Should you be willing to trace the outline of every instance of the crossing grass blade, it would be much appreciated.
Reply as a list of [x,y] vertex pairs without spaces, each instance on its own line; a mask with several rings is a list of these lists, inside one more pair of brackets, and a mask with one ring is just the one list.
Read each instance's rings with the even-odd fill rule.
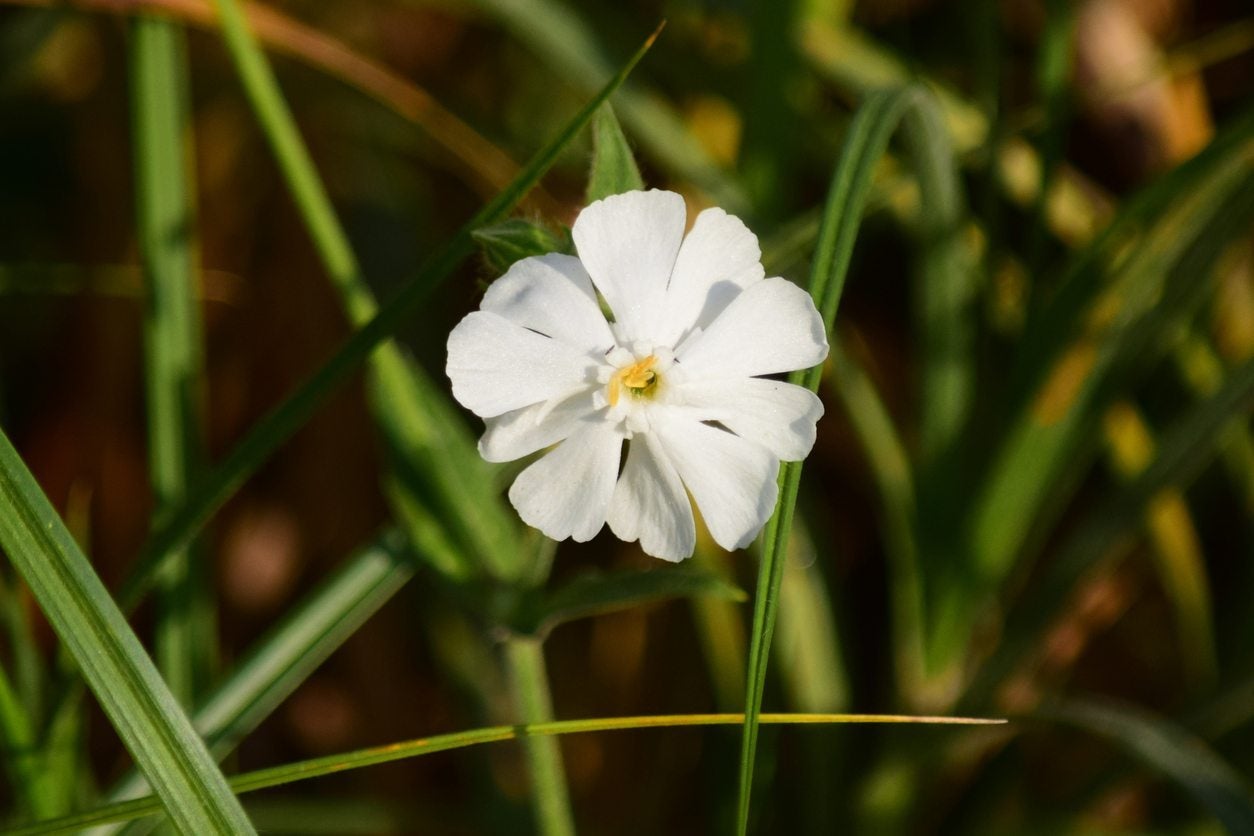
[[255,832],[216,765],[113,600],[4,433],[0,431],[0,503],[6,510],[0,517],[0,545],[29,586],[43,612],[83,672],[83,676],[129,751],[156,791],[168,815],[182,832],[202,834],[245,834]]
[[[230,780],[233,791],[242,794],[404,759],[530,736],[554,736],[634,729],[733,726],[743,724],[744,714],[719,714],[659,715],[570,720],[522,725],[488,727],[384,745],[265,769],[239,775]],[[1003,719],[870,714],[762,714],[759,721],[769,725],[907,724],[946,726],[984,726],[1005,724]],[[110,805],[80,814],[9,830],[7,836],[31,836],[72,832],[89,826],[133,819],[159,812],[157,800],[150,797]]]
[[[318,667],[406,584],[413,575],[415,560],[399,531],[390,528],[354,555],[337,572],[290,610],[289,614],[244,655],[231,674],[200,701],[192,715],[193,726],[203,736],[213,757],[220,760],[235,750],[243,738],[273,713]],[[146,784],[138,774],[131,773],[115,784],[108,797],[112,802],[143,794]],[[129,836],[150,832],[155,822],[133,822],[124,832]]]
[[[928,93],[919,86],[873,94],[861,105],[848,129],[828,193],[813,261],[809,288],[825,324],[831,344],[835,318],[876,163],[885,152],[892,134],[909,113],[928,114],[937,107]],[[765,528],[756,590],[745,698],[745,715],[740,762],[737,832],[743,835],[748,831],[753,768],[770,645],[775,623],[788,539],[800,482],[801,462],[782,463],[779,478],[780,492],[776,510]],[[911,144],[912,149],[923,151],[934,118],[919,115],[906,126],[911,133],[920,133]],[[822,366],[792,374],[791,381],[817,392]],[[924,180],[944,176],[927,169],[942,162],[927,152],[917,159]],[[945,214],[947,205],[923,206],[923,213]],[[933,189],[922,192],[925,198],[938,192]]]
[[142,598],[162,564],[162,555],[185,544],[240,484],[313,414],[328,396],[351,377],[376,348],[403,326],[434,285],[446,278],[474,249],[473,231],[504,218],[542,176],[591,119],[597,109],[618,89],[655,41],[656,31],[608,82],[527,165],[511,185],[470,219],[434,257],[339,348],[337,352],[295,391],[261,420],[219,465],[200,481],[185,503],[162,520],[139,557],[119,598],[124,609],[133,608]]

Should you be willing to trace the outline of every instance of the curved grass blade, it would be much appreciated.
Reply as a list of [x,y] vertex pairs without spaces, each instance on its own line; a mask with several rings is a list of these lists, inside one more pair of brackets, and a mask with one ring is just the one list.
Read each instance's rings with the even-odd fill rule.
[[[391,528],[350,558],[343,566],[297,606],[247,653],[229,677],[199,702],[192,716],[193,727],[202,735],[213,757],[220,760],[232,752],[240,742],[291,695],[302,682],[406,584],[413,574],[415,562],[401,533]],[[107,797],[112,801],[135,797],[143,793],[147,783],[133,771],[116,784]],[[125,831],[129,836],[150,831],[152,823],[136,823]]]
[[[636,716],[559,721],[524,725],[488,727],[379,746],[255,771],[234,777],[230,782],[234,791],[241,794],[404,759],[529,736],[548,736],[652,728],[673,728],[741,725],[744,721],[743,713]],[[981,726],[1006,724],[1004,719],[933,716],[859,714],[762,714],[759,721],[768,725],[905,724],[953,726]],[[30,836],[72,832],[88,826],[128,820],[160,812],[157,800],[150,797],[110,805],[83,813],[10,830],[7,836]]]
[[366,323],[354,333],[327,362],[281,404],[258,423],[233,450],[193,491],[187,502],[161,522],[137,561],[119,598],[124,609],[134,608],[147,590],[161,564],[162,555],[185,544],[251,473],[312,415],[325,398],[345,382],[382,342],[393,335],[406,321],[433,286],[448,276],[474,249],[473,231],[503,218],[551,166],[598,109],[622,84],[653,43],[661,29],[653,34],[607,84],[600,90],[526,166],[512,184],[459,229],[451,241],[438,253]]
[[[809,286],[832,343],[833,326],[862,214],[869,195],[875,164],[887,149],[888,141],[899,124],[912,111],[924,112],[937,107],[930,96],[921,86],[873,94],[858,110],[850,126],[831,182],[820,228]],[[782,463],[779,476],[780,492],[776,510],[765,529],[755,598],[745,702],[745,721],[741,747],[737,833],[747,833],[758,722],[764,689],[769,650],[775,623],[786,548],[800,480],[801,462]],[[816,392],[823,368],[817,367],[791,375],[790,381]],[[911,147],[923,152],[927,137],[920,137]],[[935,162],[925,158],[919,164],[925,169]]]
[[1094,700],[1074,700],[1050,706],[1037,713],[1040,718],[1076,727],[1111,739],[1147,765],[1167,776],[1187,791],[1235,836],[1249,836],[1254,833],[1254,791],[1243,777],[1200,739],[1172,722],[1130,705],[1116,705]]
[[219,770],[113,600],[4,433],[0,432],[0,521],[0,544],[35,596],[40,607],[80,667],[87,682],[130,753],[155,789],[172,821],[186,834],[246,834],[255,832]]

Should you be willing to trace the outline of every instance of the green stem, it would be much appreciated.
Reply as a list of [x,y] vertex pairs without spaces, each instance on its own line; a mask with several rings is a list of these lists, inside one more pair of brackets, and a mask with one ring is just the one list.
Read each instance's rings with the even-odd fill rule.
[[[522,740],[534,786],[536,822],[540,832],[546,836],[564,836],[575,833],[573,818],[565,773],[558,742],[552,737],[525,736]],[[519,721],[528,725],[552,722],[554,718],[541,640],[530,637],[515,636],[507,640],[504,646],[505,660]]]
[[[189,480],[197,459],[199,428],[200,338],[192,246],[193,215],[188,173],[186,48],[182,30],[163,20],[141,17],[132,22],[131,61],[138,236],[146,278],[145,353],[150,475],[158,515],[185,501]],[[171,555],[162,574],[162,596],[155,641],[155,656],[163,676],[182,705],[191,705],[197,683],[208,679],[210,635],[199,634],[197,622],[209,608],[192,605],[205,587],[192,574],[190,549],[179,549]]]

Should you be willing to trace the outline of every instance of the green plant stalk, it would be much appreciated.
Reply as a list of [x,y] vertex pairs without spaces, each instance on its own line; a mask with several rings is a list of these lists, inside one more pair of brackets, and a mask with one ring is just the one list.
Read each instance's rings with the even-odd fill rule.
[[[742,725],[745,715],[737,713],[662,715],[583,719],[524,725],[486,727],[390,744],[262,769],[233,777],[230,783],[236,793],[242,794],[361,768],[478,745],[535,736],[546,736],[654,728],[701,727]],[[6,831],[7,836],[33,836],[77,831],[87,826],[134,819],[160,812],[160,804],[154,797],[144,797]],[[1004,719],[863,714],[761,714],[760,722],[770,725],[903,724],[961,726],[1006,724]]]
[[119,596],[123,610],[134,609],[149,588],[166,552],[184,545],[250,474],[314,413],[318,406],[356,371],[377,347],[401,327],[433,286],[448,276],[474,249],[473,231],[503,218],[555,162],[563,150],[591,119],[597,108],[609,98],[649,49],[658,35],[656,31],[608,83],[575,115],[550,143],[540,150],[511,184],[457,231],[453,238],[368,322],[350,336],[334,355],[281,404],[267,414],[214,470],[201,480],[187,501],[164,518],[143,549]]
[[[573,836],[575,829],[564,767],[558,742],[550,736],[527,736],[522,738],[536,797],[534,811],[538,831],[546,836]],[[514,636],[506,640],[503,647],[507,672],[520,721],[526,725],[552,723],[553,709],[543,653],[543,641],[537,638]]]
[[249,834],[255,832],[214,761],[184,715],[129,625],[5,434],[0,431],[0,508],[0,546],[25,580],[50,623],[83,672],[84,678],[141,770],[145,772],[176,826],[188,834]]
[[[144,325],[150,480],[158,514],[184,501],[191,475],[199,460],[198,386],[201,378],[200,341],[192,240],[194,223],[187,164],[188,96],[186,49],[182,31],[165,20],[138,16],[131,24],[131,65],[134,165],[140,251],[147,280],[147,300]],[[155,639],[155,660],[172,692],[184,707],[192,703],[198,685],[208,679],[209,648],[196,622],[211,609],[192,605],[207,587],[194,576],[191,549],[180,549],[168,557],[161,581],[161,601]]]
[[[936,108],[929,94],[919,86],[873,94],[860,107],[850,125],[833,176],[823,214],[811,274],[809,291],[814,297],[831,344],[836,313],[840,301],[862,214],[867,202],[876,163],[885,152],[893,131],[911,109]],[[745,699],[745,715],[740,762],[737,831],[742,836],[748,831],[753,769],[770,644],[775,623],[789,530],[797,496],[802,466],[800,462],[782,463],[779,477],[780,491],[776,509],[765,530],[756,590]],[[822,375],[821,365],[789,376],[792,382],[816,392]]]

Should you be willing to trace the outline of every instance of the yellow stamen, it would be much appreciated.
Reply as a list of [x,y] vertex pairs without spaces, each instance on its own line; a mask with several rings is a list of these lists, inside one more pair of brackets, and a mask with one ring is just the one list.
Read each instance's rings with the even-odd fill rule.
[[657,361],[656,356],[651,355],[634,364],[618,369],[611,377],[607,387],[608,402],[612,406],[616,406],[620,396],[620,388],[625,387],[632,390],[632,394],[641,394],[656,382],[657,375],[653,368]]

